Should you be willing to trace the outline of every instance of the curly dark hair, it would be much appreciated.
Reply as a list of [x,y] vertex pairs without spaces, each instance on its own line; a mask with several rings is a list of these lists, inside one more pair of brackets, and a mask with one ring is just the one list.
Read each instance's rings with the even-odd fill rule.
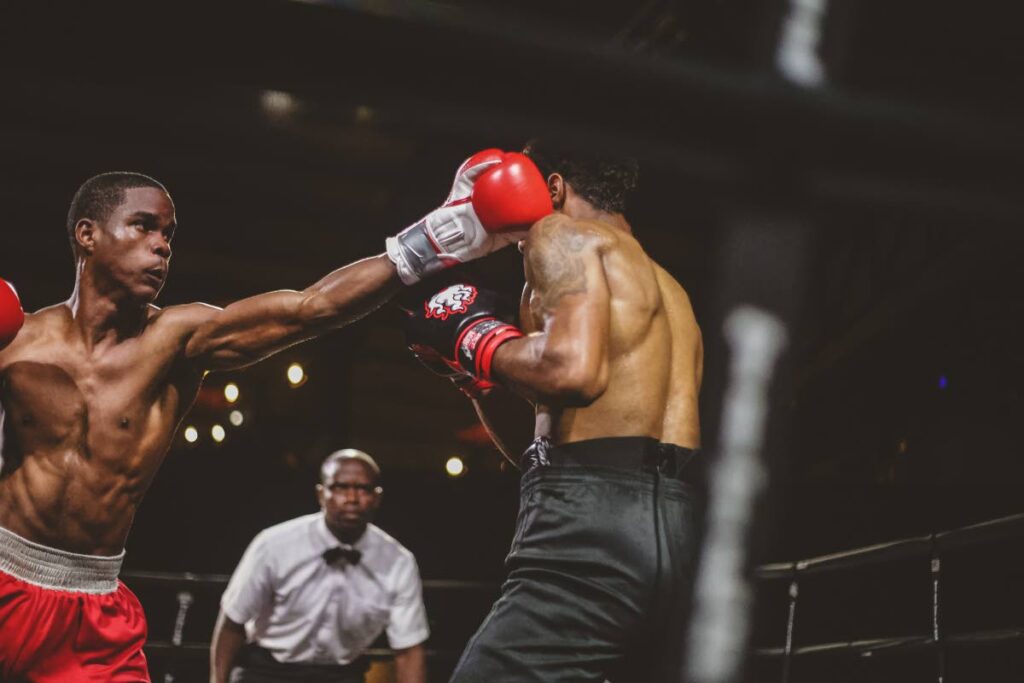
[[73,197],[68,213],[66,226],[69,239],[73,250],[77,255],[77,246],[75,238],[75,227],[79,220],[86,218],[101,222],[107,220],[112,212],[125,201],[125,191],[129,189],[149,187],[167,192],[166,188],[158,181],[141,173],[129,172],[108,172],[90,178],[81,185]]
[[636,159],[617,159],[594,152],[583,152],[567,149],[550,144],[545,140],[530,140],[522,152],[533,160],[545,178],[554,173],[559,173],[574,190],[597,209],[610,212],[624,212],[628,197],[637,186],[639,171]]

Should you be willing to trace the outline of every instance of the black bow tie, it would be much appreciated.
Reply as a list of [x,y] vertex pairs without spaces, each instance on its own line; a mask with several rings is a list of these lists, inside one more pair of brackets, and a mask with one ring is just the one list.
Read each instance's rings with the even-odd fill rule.
[[327,564],[331,565],[335,563],[340,559],[344,559],[348,565],[355,565],[359,563],[361,558],[362,553],[358,550],[353,548],[348,548],[340,547],[334,547],[324,551],[322,555]]

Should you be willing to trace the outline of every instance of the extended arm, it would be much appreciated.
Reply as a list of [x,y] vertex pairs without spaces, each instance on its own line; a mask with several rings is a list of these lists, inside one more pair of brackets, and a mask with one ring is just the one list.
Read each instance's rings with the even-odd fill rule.
[[552,210],[544,181],[532,163],[520,154],[506,154],[492,148],[471,156],[458,170],[453,188],[446,203],[386,242],[386,254],[357,262],[333,272],[304,291],[280,291],[249,298],[222,309],[201,305],[185,307],[189,319],[185,357],[205,369],[227,369],[251,364],[284,348],[360,318],[381,305],[399,290],[400,283],[411,284],[448,267],[483,256],[514,241],[514,227],[529,225]]
[[397,292],[401,285],[394,265],[386,256],[381,255],[356,262],[334,271],[313,285],[301,291],[282,290],[255,296],[231,304],[223,309],[202,305],[184,307],[193,330],[185,346],[185,357],[206,369],[227,369],[248,365],[290,346],[351,322],[373,311]]
[[555,213],[531,229],[524,251],[527,279],[532,288],[531,305],[544,321],[540,331],[503,343],[494,353],[492,373],[501,383],[532,402],[566,406],[588,405],[601,396],[607,387],[609,370],[608,347],[610,320],[610,296],[600,253],[605,238],[584,224]]
[[426,679],[425,649],[421,644],[412,647],[396,651],[394,657],[397,683],[425,683]]
[[221,611],[218,616],[212,638],[211,647],[210,683],[228,683],[230,672],[237,658],[238,654],[247,641],[244,626],[234,622]]

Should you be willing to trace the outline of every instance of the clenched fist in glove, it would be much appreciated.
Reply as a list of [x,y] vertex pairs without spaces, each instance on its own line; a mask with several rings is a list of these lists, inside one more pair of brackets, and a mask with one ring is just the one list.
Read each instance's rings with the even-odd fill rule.
[[24,314],[18,296],[12,285],[0,278],[0,350],[8,345],[14,339],[24,322]]
[[471,284],[460,283],[442,289],[426,300],[420,308],[411,312],[406,322],[406,336],[411,350],[422,360],[428,355],[433,361],[440,360],[457,374],[468,376],[487,382],[491,382],[491,367],[494,354],[498,347],[506,342],[524,335],[518,328],[497,318],[497,295],[487,290],[482,290]]
[[386,242],[388,258],[395,264],[402,282],[410,285],[446,268],[484,256],[518,240],[531,225],[552,212],[552,207],[545,180],[531,160],[521,153],[506,153],[495,148],[473,154],[458,170],[452,190],[446,203]]

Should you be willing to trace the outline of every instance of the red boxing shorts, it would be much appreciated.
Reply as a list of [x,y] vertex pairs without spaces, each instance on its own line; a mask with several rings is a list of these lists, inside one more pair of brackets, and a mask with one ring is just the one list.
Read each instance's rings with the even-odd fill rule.
[[150,683],[143,649],[148,627],[141,606],[132,592],[117,579],[124,553],[113,557],[88,556],[54,549],[27,540],[0,527],[0,680],[9,683],[101,683]]

